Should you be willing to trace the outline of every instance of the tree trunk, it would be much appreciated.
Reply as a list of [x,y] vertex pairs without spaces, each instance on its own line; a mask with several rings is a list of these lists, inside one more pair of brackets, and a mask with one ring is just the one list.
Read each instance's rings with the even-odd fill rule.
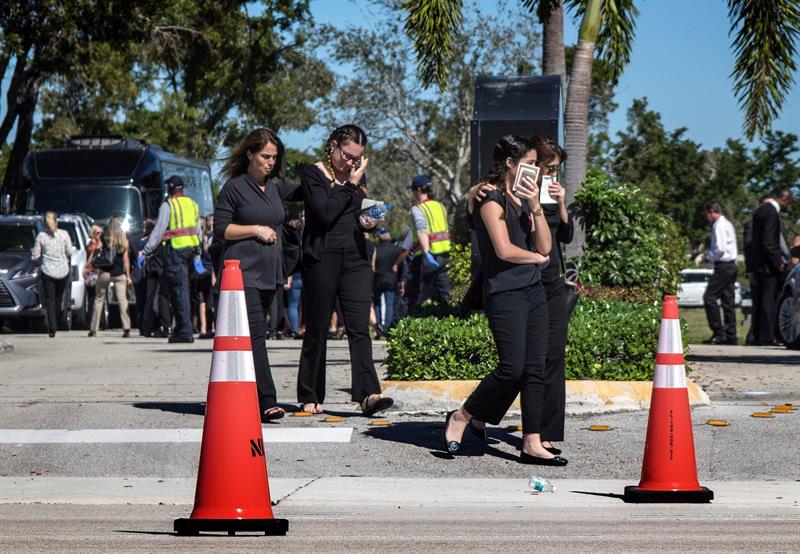
[[20,179],[23,162],[28,153],[33,132],[34,118],[42,78],[29,74],[22,91],[22,96],[16,110],[19,118],[17,124],[16,134],[13,146],[10,153],[2,185],[3,189],[7,191],[20,189]]
[[561,76],[562,86],[562,106],[566,106],[567,96],[567,78],[564,43],[563,6],[563,0],[558,0],[558,6],[552,10],[546,20],[541,21],[543,25],[542,60],[542,75],[557,75]]
[[0,145],[5,144],[18,114],[18,103],[23,92],[25,71],[27,59],[22,56],[17,56],[14,70],[9,85],[7,92],[7,100],[6,105],[7,109],[0,124]]
[[583,184],[587,169],[588,115],[591,89],[593,54],[599,31],[601,19],[603,0],[587,0],[586,10],[580,27],[579,40],[571,70],[565,114],[565,149],[568,155],[566,166],[566,188],[568,208],[576,220],[575,231],[572,243],[567,245],[566,252],[568,257],[578,256],[582,255],[585,239],[584,223],[580,207],[574,200]]

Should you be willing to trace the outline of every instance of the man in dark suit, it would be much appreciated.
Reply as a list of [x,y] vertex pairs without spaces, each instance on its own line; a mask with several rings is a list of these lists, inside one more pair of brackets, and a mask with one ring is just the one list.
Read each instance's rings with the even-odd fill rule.
[[771,196],[754,211],[752,222],[751,269],[753,273],[753,287],[752,291],[753,305],[753,326],[755,343],[759,345],[773,345],[777,343],[774,333],[778,287],[787,262],[782,247],[786,240],[782,233],[782,227],[779,214],[789,206],[793,198],[789,191],[782,191],[776,196]]

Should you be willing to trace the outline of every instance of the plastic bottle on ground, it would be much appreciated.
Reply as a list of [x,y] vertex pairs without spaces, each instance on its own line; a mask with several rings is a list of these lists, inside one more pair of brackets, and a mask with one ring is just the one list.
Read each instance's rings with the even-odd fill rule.
[[551,481],[544,477],[538,476],[535,474],[531,474],[529,480],[529,486],[531,490],[534,494],[545,492],[555,492],[556,488]]

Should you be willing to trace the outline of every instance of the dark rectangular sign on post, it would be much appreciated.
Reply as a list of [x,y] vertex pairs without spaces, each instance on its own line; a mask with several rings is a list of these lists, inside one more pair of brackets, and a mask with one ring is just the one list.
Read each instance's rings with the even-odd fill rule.
[[543,134],[551,137],[563,144],[562,136],[561,81],[559,76],[543,76],[537,77],[527,76],[505,77],[479,76],[476,81],[474,113],[471,125],[471,182],[475,183],[491,169],[493,146],[500,137],[510,134],[529,136],[535,134]]

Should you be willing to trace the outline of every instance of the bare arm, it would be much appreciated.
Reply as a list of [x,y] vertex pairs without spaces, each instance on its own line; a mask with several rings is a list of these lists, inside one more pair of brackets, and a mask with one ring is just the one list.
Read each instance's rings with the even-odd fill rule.
[[[485,202],[480,208],[480,214],[489,234],[495,252],[501,260],[518,264],[538,264],[547,261],[547,253],[542,254],[537,246],[537,252],[530,252],[511,243],[503,216],[503,208],[495,202]],[[549,230],[541,215],[542,225],[536,225],[546,230],[549,238]],[[549,241],[547,251],[549,253]]]

